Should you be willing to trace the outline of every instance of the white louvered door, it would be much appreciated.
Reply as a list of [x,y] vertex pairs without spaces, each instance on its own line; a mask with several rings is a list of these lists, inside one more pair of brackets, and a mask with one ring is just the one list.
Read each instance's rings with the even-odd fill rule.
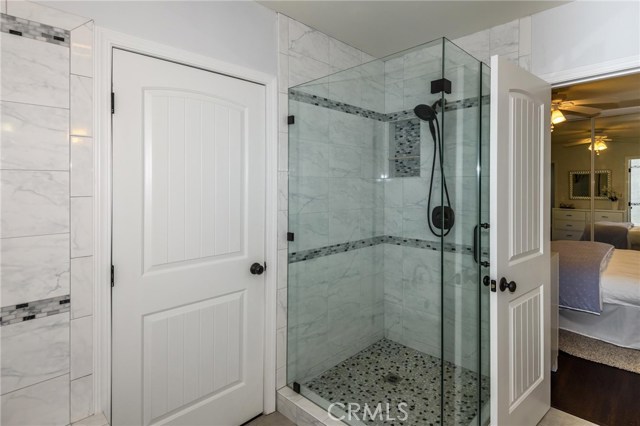
[[260,85],[155,58],[115,49],[113,53],[113,88],[116,100],[113,121],[113,258],[116,285],[113,289],[112,425],[239,425],[263,411],[264,275],[250,274],[250,265],[264,262],[265,207],[265,88]]
[[[491,173],[491,278],[497,281],[497,289],[491,295],[491,424],[501,426],[535,426],[550,408],[550,233],[549,203],[550,189],[550,85],[503,58],[493,56],[491,62],[491,164],[495,165]],[[515,288],[499,285],[503,277],[507,284],[514,282]]]

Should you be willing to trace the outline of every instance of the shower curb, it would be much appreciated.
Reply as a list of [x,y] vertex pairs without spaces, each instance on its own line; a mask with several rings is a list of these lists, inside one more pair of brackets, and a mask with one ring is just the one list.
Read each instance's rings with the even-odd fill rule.
[[297,425],[302,424],[320,424],[326,426],[349,426],[341,421],[332,419],[325,410],[300,394],[296,393],[290,388],[286,386],[277,391],[277,411]]

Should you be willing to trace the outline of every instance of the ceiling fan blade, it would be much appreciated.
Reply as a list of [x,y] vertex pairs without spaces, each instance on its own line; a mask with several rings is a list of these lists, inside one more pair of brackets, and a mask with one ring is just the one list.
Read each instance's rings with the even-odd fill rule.
[[591,141],[590,140],[586,141],[582,140],[582,141],[575,142],[564,144],[563,147],[570,147],[587,144],[590,144]]
[[599,104],[603,103],[605,104],[610,103],[617,104],[619,101],[619,99],[612,97],[608,97],[602,96],[604,97],[587,98],[583,98],[575,100],[570,100],[576,105],[584,105]]
[[577,111],[572,108],[573,109],[565,109],[561,108],[560,110],[563,114],[568,115],[578,116],[580,117],[591,118],[596,116],[599,115],[600,111],[596,110],[598,112],[594,113],[586,113]]
[[616,102],[617,103],[575,103],[575,107],[587,107],[599,109],[615,109],[620,108],[620,104]]
[[563,109],[567,109],[567,110],[580,113],[587,114],[597,114],[601,112],[599,109],[585,106],[572,105],[574,106],[568,106],[565,108],[563,105]]

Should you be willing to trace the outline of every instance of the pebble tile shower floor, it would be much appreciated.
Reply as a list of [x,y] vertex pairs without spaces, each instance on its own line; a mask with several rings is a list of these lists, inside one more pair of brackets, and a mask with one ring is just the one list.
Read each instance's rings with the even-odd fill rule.
[[[390,405],[390,418],[397,418],[403,414],[397,408],[399,403],[403,402],[407,403],[408,418],[404,422],[387,420],[379,416],[375,419],[363,421],[369,425],[400,424],[410,426],[441,425],[440,400],[440,381],[441,363],[440,359],[407,347],[387,339],[382,339],[303,385],[324,399],[331,402],[351,403],[366,404],[373,410],[380,403]],[[444,365],[445,425],[462,425],[469,424],[477,414],[476,396],[478,391],[476,373],[445,361]],[[481,393],[482,400],[487,401],[489,393],[489,383],[487,378],[483,376]]]

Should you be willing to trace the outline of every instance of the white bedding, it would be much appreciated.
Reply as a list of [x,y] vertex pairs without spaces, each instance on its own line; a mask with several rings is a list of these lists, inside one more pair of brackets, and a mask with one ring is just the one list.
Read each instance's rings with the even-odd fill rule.
[[605,303],[640,307],[640,251],[634,250],[629,250],[615,249],[612,255],[608,265],[601,278],[602,301]]

